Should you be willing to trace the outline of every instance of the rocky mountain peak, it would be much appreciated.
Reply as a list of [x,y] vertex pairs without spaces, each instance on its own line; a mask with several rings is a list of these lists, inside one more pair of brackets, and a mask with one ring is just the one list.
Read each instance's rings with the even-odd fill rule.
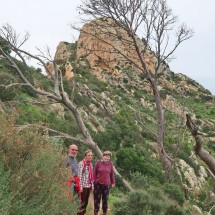
[[[90,67],[98,78],[103,80],[107,78],[105,78],[105,74],[107,73],[114,77],[118,78],[123,77],[123,73],[121,68],[132,68],[133,66],[129,59],[132,59],[135,63],[141,67],[138,55],[133,44],[131,37],[127,32],[110,18],[103,17],[94,20],[84,25],[80,33],[77,45],[77,59],[81,59],[85,58],[89,63]],[[145,59],[144,59],[148,67],[152,72],[154,69],[155,60],[150,50],[146,50]],[[144,51],[145,49],[144,41],[135,36],[141,51]],[[139,69],[135,68],[136,73],[140,73]]]

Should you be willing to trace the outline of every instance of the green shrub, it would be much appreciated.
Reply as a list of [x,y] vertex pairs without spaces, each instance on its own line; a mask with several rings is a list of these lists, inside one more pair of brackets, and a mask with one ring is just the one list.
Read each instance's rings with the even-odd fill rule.
[[187,210],[182,209],[181,206],[172,204],[173,205],[170,205],[167,209],[165,213],[165,215],[189,215],[189,214],[191,215],[191,213]]
[[[17,86],[12,86],[14,87],[11,87],[7,89],[1,87],[0,90],[0,99],[3,101],[10,101],[14,99],[16,97],[17,93],[18,89],[17,91]],[[14,80],[13,76],[9,73],[6,71],[0,71],[0,86],[1,84],[3,85],[7,85],[11,84]]]
[[104,150],[108,149],[112,151],[115,151],[119,149],[120,148],[121,136],[121,130],[117,127],[113,126],[115,127],[115,129],[107,128],[105,131],[96,133],[94,136],[95,141],[99,146],[102,150]]
[[171,75],[171,79],[175,82],[177,83],[178,82],[182,81],[181,77],[179,77],[181,76],[173,72],[171,72],[170,75]]
[[161,164],[158,160],[152,158],[150,152],[141,150],[137,148],[121,148],[116,154],[117,162],[116,160],[117,167],[119,167],[122,171],[123,175],[130,176],[132,175],[132,173],[138,172],[152,178],[157,178],[160,182],[164,182],[166,180],[166,176],[162,170],[163,168]]
[[213,109],[211,109],[210,112],[211,115],[214,115],[215,114],[215,110]]
[[205,126],[202,128],[202,132],[207,133],[209,133],[211,129],[211,127],[209,126]]
[[17,118],[17,123],[20,124],[30,123],[35,124],[33,123],[38,123],[46,118],[46,112],[40,108],[33,105],[29,103],[23,102],[19,104],[19,118]]
[[[14,119],[10,119],[0,118],[1,127],[0,132],[0,156],[2,159],[2,165],[4,170],[2,178],[1,176],[0,186],[4,196],[4,204],[9,214],[24,215],[30,215],[51,214],[55,215],[64,214],[75,214],[76,208],[77,207],[72,201],[72,197],[68,198],[67,196],[70,191],[66,184],[67,180],[71,177],[71,170],[69,169],[62,168],[62,163],[65,158],[61,151],[62,146],[59,147],[55,139],[53,145],[48,136],[42,136],[37,129],[28,129],[17,132],[14,127]],[[5,181],[4,189],[2,189],[2,185]],[[2,170],[0,167],[0,174],[2,174]]]
[[199,96],[202,102],[206,102],[211,101],[213,100],[213,96],[211,95],[202,95],[200,94]]
[[215,153],[215,141],[209,141],[208,140],[207,145],[209,148],[210,149],[214,151]]
[[2,160],[0,160],[0,213],[4,215],[8,215],[10,214],[9,211],[11,205],[12,195],[10,193],[9,186],[10,172],[8,171],[4,171],[3,168]]
[[142,132],[140,132],[140,128],[137,124],[136,126],[137,120],[135,120],[135,115],[130,109],[126,109],[124,106],[123,108],[121,108],[119,112],[115,115],[113,119],[115,123],[115,127],[120,131],[120,137],[121,139],[120,144],[124,146],[125,147],[133,147],[137,145],[141,145],[145,142],[145,138],[147,137],[144,137]]
[[166,183],[165,185],[164,183],[164,188],[165,192],[169,195],[169,199],[170,198],[177,201],[180,205],[183,205],[184,201],[185,203],[185,198],[184,193],[180,187],[178,185]]
[[130,192],[125,198],[118,201],[114,204],[114,214],[119,215],[147,215],[179,215],[183,215],[187,214],[184,210],[172,201],[167,198],[164,194],[158,187],[154,188],[153,187],[149,189],[144,191],[142,190]]
[[208,89],[204,89],[206,88],[200,86],[198,89],[199,92],[209,95],[212,95],[210,91]]
[[3,89],[4,90],[0,90],[0,99],[3,101],[9,101],[14,100],[15,96],[16,98],[17,92],[16,94],[17,90],[17,88],[16,90],[14,86],[13,88],[11,88],[7,90]]
[[191,79],[187,79],[187,84],[189,84],[195,87],[198,87],[199,85],[196,81],[190,78]]
[[3,38],[0,36],[0,46],[6,54],[10,54],[11,52],[10,45],[9,45],[8,41],[7,41]]
[[147,189],[152,186],[160,186],[159,179],[155,178],[152,177],[147,175],[143,175],[143,174],[139,172],[136,172],[131,174],[131,179],[132,187],[134,187],[136,189],[141,188],[143,187]]

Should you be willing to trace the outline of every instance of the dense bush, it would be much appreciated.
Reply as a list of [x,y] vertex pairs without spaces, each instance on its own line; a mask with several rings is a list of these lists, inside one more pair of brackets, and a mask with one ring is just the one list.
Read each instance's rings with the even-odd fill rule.
[[0,36],[0,46],[6,54],[10,54],[11,52],[10,48],[9,47],[8,41],[7,41],[3,38]]
[[123,107],[114,117],[113,119],[117,126],[120,131],[121,141],[121,145],[123,145],[125,147],[132,147],[136,145],[141,145],[145,142],[145,138],[140,131],[138,126],[136,125],[137,121],[136,122],[135,117],[132,111],[127,108]]
[[136,172],[131,174],[131,179],[132,187],[136,189],[142,188],[147,189],[152,186],[160,186],[160,184],[159,179],[151,177],[152,176],[145,175],[139,172]]
[[76,207],[72,201],[72,196],[68,197],[69,193],[69,189],[66,184],[66,181],[71,177],[71,173],[62,166],[63,158],[61,145],[52,144],[48,136],[43,136],[35,129],[16,131],[13,125],[14,120],[10,119],[0,118],[1,127],[0,132],[0,154],[2,165],[0,169],[1,178],[0,183],[1,195],[0,193],[1,211],[5,212],[2,214],[19,215],[57,214],[55,215],[64,214],[70,214],[75,213]]
[[[16,97],[17,93],[17,86],[12,86],[14,87],[11,87],[7,89],[1,87],[0,90],[0,100],[5,101],[10,101],[14,99]],[[14,78],[11,74],[6,71],[0,71],[0,85],[7,85],[11,84],[14,80]],[[19,90],[19,87],[18,88]]]
[[106,90],[108,86],[106,82],[100,80],[93,74],[92,73],[88,68],[81,66],[80,67],[76,69],[76,74],[80,74],[75,77],[75,79],[78,83],[87,84],[88,87],[93,91],[98,92],[102,92]]
[[200,94],[199,96],[202,102],[206,102],[211,101],[213,100],[213,96],[211,95],[202,95]]
[[3,165],[1,159],[0,162],[0,213],[4,215],[9,215],[9,209],[11,204],[12,196],[9,189],[9,185],[10,173],[9,171],[4,171],[2,165]]
[[164,189],[169,196],[169,198],[170,198],[177,201],[180,205],[183,205],[184,201],[185,203],[185,198],[184,193],[181,188],[182,187],[177,186],[179,185],[166,183],[164,186]]
[[148,176],[149,177],[153,178],[157,178],[160,182],[164,182],[166,180],[166,176],[162,170],[162,165],[156,160],[151,157],[150,158],[150,153],[148,151],[144,151],[136,148],[121,148],[116,154],[117,159],[116,163],[117,165],[121,170],[123,174],[124,175],[131,176],[132,173],[138,172]]
[[215,153],[215,141],[209,141],[208,140],[207,145],[209,148],[210,149],[214,151]]
[[182,81],[182,78],[180,77],[181,76],[173,72],[170,72],[171,78],[174,82],[178,82]]
[[16,113],[19,113],[19,118],[17,118],[17,123],[19,124],[32,123],[30,124],[38,123],[42,121],[46,122],[45,121],[46,117],[46,112],[37,107],[30,103],[24,102],[23,102],[18,105],[18,110],[20,110]]
[[131,192],[125,198],[120,200],[114,204],[114,214],[117,215],[149,215],[186,215],[190,214],[188,213],[172,201],[167,198],[162,191],[157,188],[151,188],[145,191],[142,190]]
[[[111,128],[107,128],[105,131],[96,133],[94,136],[95,141],[96,141],[101,149],[104,150],[109,149],[107,150],[115,151],[119,149],[120,148],[121,136],[121,130],[116,126],[115,128],[114,125],[111,130]],[[113,129],[114,126],[115,129]]]

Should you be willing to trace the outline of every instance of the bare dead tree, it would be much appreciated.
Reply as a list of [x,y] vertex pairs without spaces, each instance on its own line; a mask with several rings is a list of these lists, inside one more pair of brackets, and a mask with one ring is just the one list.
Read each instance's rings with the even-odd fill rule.
[[[34,55],[22,49],[21,50],[21,46],[28,40],[29,36],[27,33],[24,37],[24,39],[20,40],[15,30],[9,25],[4,25],[0,30],[0,38],[5,40],[8,47],[11,52],[11,54],[4,52],[5,45],[3,48],[0,43],[0,55],[7,61],[9,66],[13,69],[20,78],[20,82],[8,85],[0,86],[1,87],[7,88],[11,87],[15,85],[23,86],[27,87],[37,94],[44,96],[51,100],[62,104],[71,111],[75,119],[79,129],[83,137],[82,139],[78,139],[71,136],[71,135],[56,131],[52,129],[46,129],[52,132],[57,133],[62,137],[73,140],[86,145],[92,149],[95,154],[98,158],[102,158],[102,152],[98,146],[93,140],[77,107],[64,90],[64,86],[63,84],[61,71],[58,69],[58,65],[56,64],[55,60],[51,60],[54,66],[54,75],[50,73],[50,72],[46,64],[40,56]],[[47,72],[51,77],[52,82],[53,86],[53,91],[46,91],[42,89],[38,89],[34,84],[30,82],[26,75],[26,71],[22,70],[17,63],[17,58],[25,65],[27,66],[26,58],[34,59],[41,65],[42,65]],[[125,186],[130,190],[132,190],[128,182],[124,179],[122,177],[114,167],[115,174],[121,178]],[[17,56],[15,58],[11,56]]]
[[[109,50],[121,56],[120,61],[127,61],[131,63],[133,68],[141,73],[148,82],[152,90],[156,106],[157,116],[157,147],[166,173],[169,181],[173,180],[171,172],[171,167],[166,155],[164,144],[165,124],[164,110],[161,103],[161,98],[159,89],[158,74],[163,72],[168,67],[167,62],[173,58],[173,54],[180,44],[192,37],[193,31],[184,24],[178,26],[177,21],[177,17],[173,15],[172,10],[168,8],[166,0],[83,0],[82,4],[79,8],[80,12],[89,18],[81,20],[85,23],[90,23],[92,31],[86,31],[74,26],[72,27],[81,31],[81,33],[90,35],[98,41],[103,43],[109,46]],[[121,49],[114,45],[114,40],[124,46],[124,50]],[[105,50],[89,50],[88,54],[93,51],[97,53]],[[91,21],[95,19],[99,20],[97,22]],[[127,49],[127,53],[123,51]]]
[[[202,135],[203,135],[199,130],[197,126],[193,123],[189,114],[186,114],[186,118],[187,118],[186,124],[192,135],[195,140],[196,143],[194,147],[194,152],[195,150],[196,155],[198,155],[201,160],[207,165],[209,169],[212,173],[214,176],[215,174],[215,157],[209,152],[203,148],[203,140]],[[213,176],[212,178],[214,178]]]

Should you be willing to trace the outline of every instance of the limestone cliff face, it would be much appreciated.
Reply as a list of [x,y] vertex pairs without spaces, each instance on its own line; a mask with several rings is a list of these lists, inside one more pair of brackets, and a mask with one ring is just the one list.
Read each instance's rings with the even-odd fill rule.
[[[119,27],[114,23],[112,19],[106,18],[100,18],[95,20],[94,20],[89,23],[84,25],[80,34],[77,44],[77,59],[87,60],[93,74],[97,76],[101,80],[105,81],[111,84],[118,85],[125,90],[128,94],[132,94],[132,89],[129,93],[125,87],[127,84],[140,89],[145,89],[150,95],[152,92],[147,82],[140,80],[140,75],[141,71],[136,68],[134,68],[133,64],[129,60],[129,59],[141,67],[139,58],[134,46],[131,38],[124,29]],[[136,36],[141,51],[145,51],[145,56],[144,60],[149,69],[152,71],[154,70],[155,62],[151,51],[146,49],[144,43]],[[177,114],[181,114],[182,107],[175,103],[174,99],[169,96],[163,100],[163,105],[167,108],[173,109],[177,110]],[[167,86],[172,89],[175,88],[174,84],[164,78],[162,81],[161,88],[162,90],[162,86]],[[129,68],[133,70],[132,78],[124,72],[123,68]],[[146,101],[145,103],[144,97],[139,100],[143,106],[146,106]],[[163,73],[168,76],[168,70]]]
[[[68,80],[74,77],[73,68],[72,64],[71,59],[74,58],[74,50],[72,47],[74,44],[62,41],[61,41],[57,47],[56,50],[55,56],[54,58],[60,68],[63,73],[63,76]],[[48,63],[48,67],[49,71],[52,75],[55,74],[51,71],[53,71],[53,65],[52,63]]]
[[[130,59],[138,65],[140,65],[139,59],[131,38],[123,28],[117,26],[112,19],[108,18],[101,18],[94,20],[88,24],[85,24],[83,27],[78,40],[77,49],[77,59],[85,58],[88,60],[89,64],[95,75],[101,79],[105,79],[105,73],[110,73],[114,77],[124,77],[121,68],[122,66],[127,68],[132,66],[129,60]],[[150,69],[153,70],[154,61],[152,55],[148,49],[146,52],[145,61]],[[138,44],[142,52],[145,48],[144,43],[137,37]],[[137,68],[136,72],[140,72]]]
[[[191,166],[184,161],[185,160],[180,159],[179,160],[178,164],[184,175],[188,183],[187,182],[188,189],[193,191],[197,197],[201,193],[200,190],[204,185],[206,180],[205,180],[208,176],[207,172],[204,166],[200,166],[199,169],[199,176],[196,175],[194,169],[190,167]],[[195,156],[195,161],[198,166],[199,164],[196,157]]]
[[57,47],[55,55],[55,57],[54,57],[57,62],[60,63],[68,61],[71,54],[71,50],[69,50],[69,43],[62,41],[62,43],[61,41]]

